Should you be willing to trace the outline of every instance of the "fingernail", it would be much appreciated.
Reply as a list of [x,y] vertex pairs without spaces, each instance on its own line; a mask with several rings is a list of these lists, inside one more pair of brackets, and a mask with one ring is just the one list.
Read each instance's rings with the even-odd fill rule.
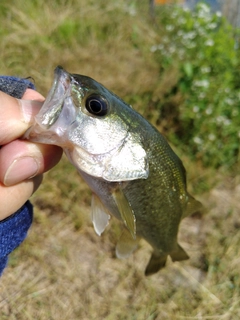
[[18,99],[20,107],[22,112],[23,118],[26,123],[32,123],[34,119],[34,116],[38,113],[40,109],[43,104],[44,103],[39,101],[33,100],[24,100]]
[[13,162],[8,169],[6,173],[3,181],[6,186],[14,185],[15,184],[25,180],[33,177],[38,173],[39,169],[39,165],[37,161],[32,157],[23,157],[15,160]]

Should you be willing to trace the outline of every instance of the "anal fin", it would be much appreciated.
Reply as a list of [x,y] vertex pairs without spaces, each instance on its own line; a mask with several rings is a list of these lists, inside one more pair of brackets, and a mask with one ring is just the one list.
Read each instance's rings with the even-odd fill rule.
[[148,276],[158,272],[158,271],[164,267],[165,267],[167,259],[167,254],[162,252],[163,253],[155,252],[155,250],[152,254],[152,255],[145,271],[145,275]]

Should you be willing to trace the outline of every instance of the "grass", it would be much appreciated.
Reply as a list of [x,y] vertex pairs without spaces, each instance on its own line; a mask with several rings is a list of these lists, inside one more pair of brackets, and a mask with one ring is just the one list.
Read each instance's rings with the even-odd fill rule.
[[[0,282],[0,319],[17,320],[71,319],[144,320],[214,319],[229,320],[240,319],[239,301],[240,296],[239,252],[240,244],[239,194],[240,178],[238,165],[232,176],[222,170],[204,169],[199,163],[193,163],[187,154],[183,154],[180,146],[173,146],[182,159],[188,172],[189,189],[207,207],[206,214],[185,218],[181,225],[179,237],[181,244],[191,256],[189,261],[174,264],[169,260],[166,268],[152,277],[144,278],[144,270],[150,256],[151,248],[142,240],[139,250],[127,260],[115,259],[114,250],[121,227],[114,219],[101,238],[95,234],[90,221],[90,191],[65,158],[52,170],[46,174],[42,185],[32,198],[35,208],[35,218],[27,240],[11,254],[9,264]],[[49,2],[38,0],[32,1],[12,0],[0,6],[1,28],[0,32],[1,42],[0,58],[1,73],[34,78],[38,91],[46,95],[53,78],[53,70],[58,63],[71,72],[86,74],[101,82],[132,104],[143,114],[155,123],[154,109],[148,103],[148,96],[156,94],[164,96],[169,87],[174,86],[174,69],[159,80],[159,65],[152,59],[150,48],[159,35],[148,15],[147,1],[139,6],[132,1],[70,1],[56,0]],[[159,129],[172,131],[168,123],[159,123]]]

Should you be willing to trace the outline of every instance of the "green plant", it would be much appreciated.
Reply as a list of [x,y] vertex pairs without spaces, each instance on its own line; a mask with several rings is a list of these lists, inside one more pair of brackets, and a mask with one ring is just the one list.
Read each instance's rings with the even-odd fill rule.
[[174,93],[179,92],[185,97],[184,102],[178,106],[178,125],[175,136],[170,137],[175,143],[180,141],[187,152],[202,161],[206,165],[217,167],[224,165],[230,166],[237,161],[239,152],[240,124],[240,109],[239,105],[240,95],[239,83],[240,69],[239,51],[236,45],[235,31],[219,12],[213,14],[205,3],[200,3],[194,12],[177,6],[171,7],[171,11],[167,8],[158,14],[163,35],[160,43],[152,47],[152,51],[156,59],[160,60],[162,67],[162,72],[168,72],[170,66],[175,66],[179,71],[179,75],[176,81],[177,83],[174,89]]

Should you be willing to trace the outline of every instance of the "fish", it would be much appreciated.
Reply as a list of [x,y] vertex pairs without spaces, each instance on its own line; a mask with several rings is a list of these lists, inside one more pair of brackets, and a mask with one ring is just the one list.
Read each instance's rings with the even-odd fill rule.
[[165,267],[168,255],[174,261],[186,260],[190,257],[179,244],[177,239],[180,222],[185,217],[202,209],[201,203],[190,195],[187,190],[186,171],[180,159],[172,149],[164,136],[140,114],[115,94],[110,91],[101,84],[88,76],[69,73],[59,66],[55,69],[53,84],[39,112],[35,117],[33,125],[26,132],[23,138],[38,143],[58,145],[63,149],[68,159],[75,167],[92,191],[91,210],[91,217],[96,234],[101,235],[109,223],[111,215],[122,221],[123,230],[116,247],[116,257],[121,258],[126,258],[136,250],[140,239],[144,239],[152,246],[152,255],[145,271],[146,276],[153,274]]

